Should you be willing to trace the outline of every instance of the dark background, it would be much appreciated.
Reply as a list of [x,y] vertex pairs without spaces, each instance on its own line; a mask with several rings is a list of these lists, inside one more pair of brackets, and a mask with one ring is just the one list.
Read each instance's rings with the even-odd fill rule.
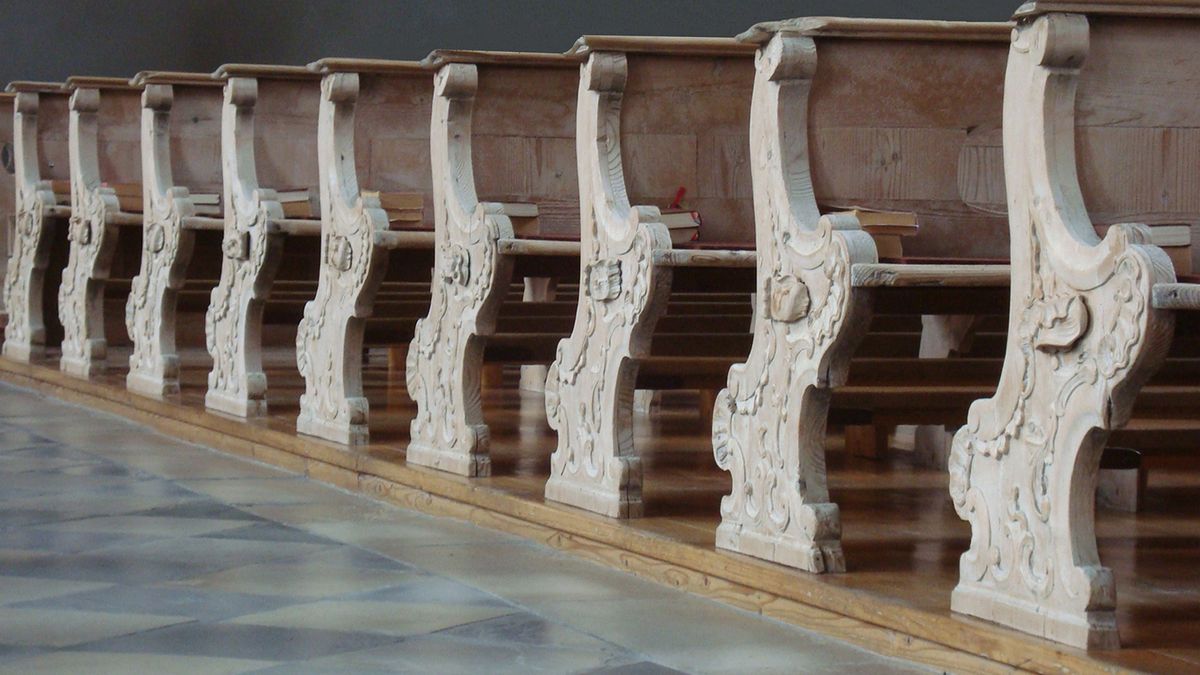
[[72,74],[127,76],[144,69],[211,71],[224,62],[304,64],[326,55],[418,60],[434,48],[460,48],[562,52],[583,33],[605,34],[731,36],[760,21],[799,16],[837,15],[960,20],[1006,20],[1019,3],[1015,0],[690,0],[411,0],[4,0],[0,1],[0,83],[16,79],[61,80]]

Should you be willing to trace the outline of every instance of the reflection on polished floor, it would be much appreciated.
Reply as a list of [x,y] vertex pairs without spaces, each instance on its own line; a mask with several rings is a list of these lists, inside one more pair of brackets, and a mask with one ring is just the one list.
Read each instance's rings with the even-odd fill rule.
[[0,384],[0,672],[172,673],[579,672],[661,673],[676,672],[911,672],[914,666],[563,555],[524,540],[455,521],[402,510],[260,465],[169,439],[126,422]]

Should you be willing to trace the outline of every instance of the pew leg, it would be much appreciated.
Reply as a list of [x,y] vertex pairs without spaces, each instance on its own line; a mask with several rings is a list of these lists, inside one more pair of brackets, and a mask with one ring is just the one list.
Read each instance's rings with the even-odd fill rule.
[[106,197],[114,203],[105,205],[106,196],[90,193],[87,206],[76,206],[85,213],[74,215],[70,222],[71,251],[67,266],[64,270],[58,296],[59,316],[64,330],[60,367],[64,373],[85,379],[104,372],[106,367],[107,345],[104,330],[104,301],[105,287],[116,246],[118,232],[115,227],[105,226],[105,208],[115,208],[115,197]]
[[498,205],[485,205],[472,216],[473,222],[450,222],[446,227],[451,242],[442,244],[437,251],[429,314],[418,322],[408,353],[406,375],[409,394],[417,404],[417,413],[411,423],[407,462],[465,476],[486,476],[490,474],[489,433],[483,418],[481,392],[486,371],[499,372],[499,365],[484,366],[483,353],[487,335],[491,334],[512,275],[512,258],[499,253],[498,240],[512,235],[511,222],[498,212]]
[[[549,302],[554,300],[557,288],[557,277],[526,277],[524,281],[523,302]],[[546,377],[548,373],[548,365],[542,364],[520,366],[520,380],[519,387],[522,391],[539,392],[544,392]]]
[[205,404],[209,409],[240,417],[259,417],[267,414],[267,378],[262,365],[262,326],[265,303],[282,259],[283,235],[266,231],[265,222],[270,216],[281,217],[283,211],[276,201],[255,203],[255,209],[236,210],[232,224],[227,222],[222,248],[224,256],[220,281],[212,291],[210,303],[205,318],[206,342],[213,364],[209,373]]
[[[922,332],[918,358],[950,358],[969,354],[978,328],[980,317],[975,315],[923,315],[922,320]],[[917,466],[944,469],[954,432],[940,425],[918,425],[913,428],[913,461]]]
[[45,322],[44,292],[48,265],[56,236],[60,236],[61,220],[43,216],[43,203],[54,204],[54,195],[48,190],[36,190],[36,201],[18,211],[15,218],[13,249],[9,259],[4,282],[4,296],[8,317],[2,351],[6,358],[26,363],[45,358],[47,333]]

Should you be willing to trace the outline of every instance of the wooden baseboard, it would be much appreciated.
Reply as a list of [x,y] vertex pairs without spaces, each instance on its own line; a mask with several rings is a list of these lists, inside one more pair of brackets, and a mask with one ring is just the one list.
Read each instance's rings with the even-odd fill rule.
[[448,516],[527,538],[592,561],[855,644],[881,654],[908,659],[955,672],[1072,671],[1127,672],[1116,664],[1097,659],[1085,652],[1035,638],[983,621],[915,608],[883,595],[845,588],[832,577],[812,575],[741,555],[681,542],[573,508],[517,496],[460,477],[385,460],[331,444],[170,402],[140,397],[116,386],[71,378],[53,368],[0,359],[0,380],[97,410],[112,413],[171,436],[270,464],[311,478],[426,513]]

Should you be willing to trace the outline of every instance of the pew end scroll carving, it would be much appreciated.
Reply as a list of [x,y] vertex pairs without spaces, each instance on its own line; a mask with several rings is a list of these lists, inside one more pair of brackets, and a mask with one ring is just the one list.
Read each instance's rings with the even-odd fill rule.
[[496,318],[512,277],[513,257],[499,252],[499,240],[513,238],[513,226],[502,204],[479,202],[476,193],[471,144],[473,103],[478,84],[478,72],[474,64],[450,63],[442,67],[435,76],[431,131],[432,164],[436,231],[436,245],[429,315],[419,320],[406,360],[406,378],[409,395],[417,402],[418,412],[411,423],[407,462],[467,476],[490,475],[489,433],[483,417],[480,397],[484,342],[494,330]]
[[1148,232],[1141,226],[1114,226],[1102,241],[1096,237],[1084,203],[1075,166],[1075,96],[1080,70],[1089,50],[1089,24],[1083,15],[1053,13],[1021,18],[1013,34],[1005,86],[1004,147],[1012,253],[1012,295],[1005,366],[995,397],[972,404],[966,425],[955,434],[949,462],[951,496],[958,515],[971,524],[971,547],[960,559],[959,582],[952,595],[952,609],[1082,648],[1117,648],[1119,643],[1115,612],[1116,592],[1112,573],[1099,562],[1094,525],[1094,494],[1101,453],[1108,433],[1128,420],[1136,393],[1165,357],[1173,329],[1172,316],[1151,306],[1152,286],[1175,277],[1165,252],[1149,244]]
[[546,381],[545,402],[548,420],[558,438],[545,491],[546,498],[614,517],[640,517],[644,511],[641,494],[642,467],[634,448],[631,433],[635,382],[639,359],[648,356],[653,328],[665,306],[671,283],[671,268],[654,265],[655,252],[671,248],[670,237],[657,208],[629,204],[621,159],[620,126],[621,104],[628,73],[625,54],[599,51],[591,53],[581,70],[577,111],[576,149],[580,183],[581,219],[580,296],[572,335],[560,342]]
[[838,506],[830,500],[826,483],[824,449],[826,421],[833,388],[846,381],[850,356],[864,334],[870,313],[870,292],[851,287],[851,266],[878,260],[874,243],[852,214],[820,215],[813,193],[808,148],[808,98],[817,64],[816,44],[809,36],[777,34],[761,47],[757,56],[750,131],[755,213],[758,287],[753,343],[747,361],[731,367],[727,387],[718,394],[712,423],[715,463],[732,475],[732,492],[722,500],[716,546],[814,572],[839,572],[845,570]]

